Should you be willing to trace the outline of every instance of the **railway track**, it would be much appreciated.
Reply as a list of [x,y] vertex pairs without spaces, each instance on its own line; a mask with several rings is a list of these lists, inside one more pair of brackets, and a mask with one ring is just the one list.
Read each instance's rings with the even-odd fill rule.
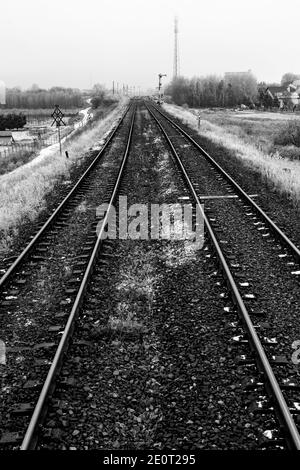
[[[11,311],[22,297],[22,293],[19,289],[26,285],[27,278],[35,278],[36,271],[45,270],[44,265],[48,254],[52,264],[57,261],[50,253],[50,247],[57,244],[57,239],[63,229],[75,224],[75,231],[81,228],[78,220],[72,221],[72,216],[76,207],[82,205],[82,200],[95,193],[99,184],[99,176],[97,172],[101,166],[103,158],[113,150],[117,153],[117,157],[113,163],[106,162],[107,183],[103,194],[98,194],[100,197],[89,212],[89,218],[82,221],[86,227],[80,250],[71,260],[74,268],[68,270],[65,292],[54,316],[51,320],[46,341],[43,334],[31,332],[25,344],[21,339],[15,340],[8,336],[6,352],[10,355],[28,354],[28,365],[22,379],[29,378],[21,390],[15,380],[15,387],[11,387],[6,375],[1,377],[3,390],[12,395],[14,401],[8,410],[7,421],[1,422],[2,434],[0,444],[5,448],[18,445],[22,439],[21,449],[34,448],[38,425],[45,410],[47,400],[55,385],[55,378],[59,370],[63,355],[67,348],[77,313],[96,259],[101,249],[101,233],[96,237],[96,227],[99,222],[99,216],[96,216],[96,207],[101,203],[107,203],[109,207],[113,204],[129,151],[136,109],[131,104],[127,109],[108,139],[89,167],[67,196],[0,280],[1,296],[1,310],[6,312],[5,318],[10,322]],[[32,395],[36,396],[41,384],[42,386],[37,403],[32,402]],[[43,385],[42,379],[45,375],[45,368],[50,367]],[[24,438],[23,433],[27,426],[30,415],[31,419]],[[116,140],[121,142],[113,149]],[[51,357],[56,346],[55,356]],[[120,132],[125,133],[121,139]],[[15,325],[9,322],[8,327]],[[44,286],[45,280],[39,285]],[[68,257],[62,256],[63,261]],[[61,337],[57,346],[57,339]],[[17,331],[12,331],[13,336]],[[2,328],[2,339],[4,333]]]
[[[264,344],[262,344],[256,331],[260,325],[258,322],[254,327],[244,301],[244,293],[240,293],[241,287],[236,283],[228,265],[214,231],[204,213],[203,214],[205,220],[216,256],[216,260],[220,265],[227,283],[227,288],[232,294],[234,302],[237,306],[241,318],[243,322],[243,328],[246,329],[250,344],[253,351],[258,369],[261,375],[256,380],[251,377],[247,384],[246,388],[256,392],[258,402],[262,395],[265,386],[268,390],[269,395],[275,402],[275,409],[284,431],[273,439],[269,440],[268,444],[272,443],[274,447],[278,448],[286,445],[286,441],[291,448],[298,448],[299,440],[298,431],[290,411],[297,412],[296,408],[290,410],[276,379],[265,351],[266,347],[273,348],[277,344],[265,336],[263,339]],[[178,154],[169,140],[167,139],[169,145],[180,169],[180,177],[185,183],[190,199],[195,201],[200,208],[200,201],[193,184],[190,179]],[[291,380],[284,380],[281,385],[286,390],[294,392],[298,390],[297,384]],[[59,395],[61,401],[65,401],[72,400],[72,393],[62,394]],[[249,346],[243,337],[241,342],[244,348],[246,345],[246,354],[249,353]],[[100,321],[97,316],[97,310],[93,314],[95,320]],[[95,309],[95,306],[91,307],[88,305],[86,308],[89,313],[91,308]],[[267,412],[273,414],[273,408],[269,407]],[[242,326],[234,322],[234,328]],[[78,429],[74,429],[74,435],[80,432]],[[98,309],[103,308],[100,301]],[[101,281],[106,276],[102,273]],[[116,384],[116,391],[119,385]],[[188,195],[184,195],[186,200]]]
[[[265,408],[274,406],[285,437],[290,448],[299,450],[300,442],[299,432],[293,418],[299,414],[300,404],[296,401],[299,384],[293,380],[288,378],[280,379],[280,385],[273,370],[281,361],[274,354],[266,353],[265,348],[271,345],[274,340],[265,337],[260,341],[247,304],[247,300],[255,297],[251,294],[244,294],[242,286],[249,287],[250,285],[246,278],[241,281],[240,272],[233,268],[240,268],[240,265],[235,265],[235,258],[227,247],[227,257],[224,253],[224,246],[220,242],[222,230],[218,224],[212,225],[216,222],[214,210],[207,216],[202,208],[206,229],[211,241],[228,288],[235,304],[252,350],[258,367],[262,375],[270,401]],[[200,209],[204,200],[215,200],[224,196],[210,194],[202,196],[193,163],[184,164],[180,154],[173,144],[174,130],[181,134],[185,141],[193,145],[214,171],[213,176],[220,175],[222,187],[226,189],[224,198],[236,197],[243,201],[247,216],[252,218],[263,230],[269,241],[269,232],[286,248],[297,264],[300,260],[300,251],[293,243],[266,214],[221,167],[216,161],[201,148],[199,144],[168,116],[152,105],[147,104],[147,108],[163,133],[193,196],[194,200]],[[287,264],[293,268],[291,274],[294,278],[298,289],[297,277],[299,273],[297,266],[293,261]],[[281,388],[294,392],[295,402],[290,397],[286,397]],[[236,337],[238,341],[245,341],[245,337],[241,335]],[[263,407],[262,402],[258,400],[258,408]],[[281,253],[281,257],[285,258],[288,253]],[[169,132],[166,131],[166,123],[169,124]],[[252,380],[251,387],[255,387],[255,381]],[[273,368],[268,357],[273,361]],[[285,357],[281,363],[286,363]]]
[[40,228],[36,234],[32,238],[32,239],[20,254],[6,270],[0,279],[0,289],[3,289],[22,266],[22,263],[27,260],[29,256],[38,246],[47,233],[56,223],[63,224],[63,220],[69,212],[73,204],[78,202],[85,191],[90,184],[90,175],[101,160],[103,155],[107,148],[111,143],[115,135],[122,124],[127,113],[130,109],[126,109],[118,124],[110,135],[102,149],[97,154],[92,162],[67,195],[47,220]]
[[[227,197],[240,197],[260,218],[273,234],[283,245],[287,247],[297,263],[300,263],[300,250],[282,231],[253,199],[252,197],[248,195],[234,179],[214,160],[212,156],[207,153],[189,134],[165,113],[156,107],[151,105],[154,110],[163,118],[176,130],[185,138],[187,142],[191,143],[201,156],[205,158],[211,169],[215,170],[213,177],[221,178],[223,179],[222,183],[225,190],[227,189]],[[218,195],[200,195],[199,194],[200,200],[219,198]]]
[[[165,141],[175,161],[179,180],[183,186],[184,197],[199,207],[205,222],[206,230],[213,252],[211,259],[212,263],[219,266],[216,279],[225,291],[222,296],[228,297],[228,305],[235,304],[224,308],[235,339],[241,348],[240,361],[246,369],[250,364],[250,377],[245,388],[257,397],[257,412],[275,413],[280,424],[278,428],[279,434],[269,441],[276,447],[282,447],[286,445],[292,449],[300,449],[300,440],[298,430],[294,420],[298,411],[297,404],[293,397],[299,389],[297,382],[285,373],[273,373],[276,362],[288,369],[287,361],[280,361],[276,354],[277,342],[266,336],[261,316],[256,316],[251,304],[252,300],[244,289],[253,285],[241,277],[241,271],[233,267],[237,263],[233,252],[229,253],[228,247],[222,242],[223,234],[215,223],[217,216],[214,210],[214,195],[223,196],[226,187],[227,202],[239,198],[247,202],[247,207],[253,202],[231,179],[229,175],[221,175],[227,182],[218,186],[213,186],[211,194],[202,194],[193,161],[189,162],[185,148],[187,140],[203,155],[202,149],[197,144],[163,113],[148,103],[147,108],[158,129],[163,132]],[[96,238],[95,229],[99,221],[94,219],[84,247],[84,253],[76,257],[73,263],[73,273],[68,287],[67,296],[60,307],[59,318],[67,319],[64,327],[58,328],[58,316],[51,330],[61,337],[59,344],[45,342],[39,345],[30,346],[35,351],[43,351],[38,359],[39,365],[48,368],[45,382],[39,385],[29,374],[26,391],[39,391],[37,403],[19,402],[17,412],[13,412],[10,418],[20,416],[14,431],[2,434],[2,446],[17,446],[22,438],[21,450],[35,448],[40,427],[44,420],[47,405],[54,391],[56,380],[64,390],[71,386],[72,379],[68,375],[58,376],[64,363],[63,358],[74,332],[74,325],[80,310],[84,311],[82,326],[83,330],[85,318],[89,316],[99,323],[98,314],[102,307],[103,295],[97,286],[110,276],[110,264],[114,262],[112,253],[119,250],[101,239],[101,233]],[[116,195],[127,191],[131,184],[130,177],[124,190],[120,184],[124,174],[133,136],[136,110],[128,110],[122,121],[126,118],[126,147],[121,161],[116,164],[100,201],[108,203],[108,208],[102,226],[103,231],[111,206],[116,203]],[[276,225],[266,216],[264,222],[286,248],[287,252],[294,258],[295,262],[299,261],[299,251],[281,231],[276,231]],[[38,245],[32,244],[20,260],[22,264],[30,254],[34,267],[42,261],[45,248],[38,237]],[[14,297],[15,286],[10,286],[10,279],[19,272],[20,267],[14,263],[8,275],[3,278],[2,288],[6,297]],[[264,218],[264,214],[254,201],[250,208],[255,212],[255,224],[258,216]],[[83,196],[86,190],[95,191],[95,187],[88,180],[81,190]],[[89,347],[84,339],[78,340],[74,349]],[[201,202],[209,200],[210,210],[203,211]],[[33,246],[42,248],[36,258],[32,257]],[[251,376],[253,362],[259,371],[258,380],[256,375]],[[133,341],[146,341],[142,338],[148,333],[141,333],[142,337],[133,335]],[[141,175],[147,182],[147,173],[142,166]],[[213,181],[217,177],[214,173],[206,176]],[[107,334],[104,328],[99,334],[101,339]],[[9,299],[4,307],[9,308],[13,299]],[[241,321],[231,321],[237,313]],[[87,296],[91,283],[93,296]],[[174,380],[169,373],[170,388]],[[19,349],[25,351],[30,348],[25,345]],[[221,168],[212,163],[219,173]],[[21,282],[26,276],[26,272],[21,275]],[[154,381],[151,386],[151,390],[157,386]],[[52,225],[53,220],[47,225],[46,230]],[[102,252],[104,247],[104,258],[99,256]],[[146,383],[145,388],[152,378],[150,373],[150,378]],[[143,352],[149,350],[142,345]],[[105,256],[105,246],[109,248]],[[24,428],[28,429],[24,438]],[[269,398],[265,399],[265,390]],[[37,368],[36,375],[41,372]],[[298,279],[295,274],[293,281]],[[143,188],[143,181],[139,180]],[[104,340],[104,347],[108,346]],[[250,349],[254,355],[249,354]],[[31,415],[29,426],[28,419]]]

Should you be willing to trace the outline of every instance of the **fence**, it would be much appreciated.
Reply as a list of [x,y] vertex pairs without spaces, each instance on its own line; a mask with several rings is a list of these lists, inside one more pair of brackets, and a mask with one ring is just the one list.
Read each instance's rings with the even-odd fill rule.
[[[38,151],[50,145],[58,143],[58,133],[56,132],[44,136],[40,135],[32,140],[23,142],[14,142],[12,145],[3,147],[0,146],[0,157],[9,157],[18,152],[32,152]],[[77,121],[72,124],[69,124],[65,127],[60,128],[61,139],[69,140],[73,135],[79,135],[83,130],[83,128],[89,128],[93,124],[93,120],[86,115],[81,121]],[[41,124],[41,120],[37,120],[37,123]]]
[[[0,146],[0,157],[8,157],[16,153],[21,151],[28,152],[34,152],[40,150],[45,147],[58,143],[58,132],[54,132],[51,134],[46,136],[42,136],[33,140],[29,141],[19,142],[14,142],[12,145],[3,147]],[[66,128],[61,128],[61,138],[63,138],[70,134],[74,130],[74,126],[69,126]]]

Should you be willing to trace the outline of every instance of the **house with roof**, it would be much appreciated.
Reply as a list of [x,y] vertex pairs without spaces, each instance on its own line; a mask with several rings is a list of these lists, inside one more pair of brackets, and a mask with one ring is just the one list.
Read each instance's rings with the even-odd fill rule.
[[8,146],[13,144],[14,143],[14,139],[12,133],[13,132],[7,131],[0,131],[0,146]]
[[296,80],[288,85],[282,86],[271,86],[267,87],[266,91],[273,100],[278,99],[280,109],[288,108],[295,110],[296,106],[300,104],[300,80]]

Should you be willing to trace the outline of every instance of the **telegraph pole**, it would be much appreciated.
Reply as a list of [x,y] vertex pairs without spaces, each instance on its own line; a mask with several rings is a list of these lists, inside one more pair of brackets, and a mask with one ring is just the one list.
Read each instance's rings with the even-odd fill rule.
[[179,18],[175,17],[174,22],[174,55],[173,74],[173,78],[175,79],[178,77],[179,73],[179,62],[178,43],[178,19]]
[[113,82],[113,96],[114,94],[114,80]]
[[61,141],[60,126],[61,125],[57,124],[58,134],[59,143],[60,155],[62,155]]

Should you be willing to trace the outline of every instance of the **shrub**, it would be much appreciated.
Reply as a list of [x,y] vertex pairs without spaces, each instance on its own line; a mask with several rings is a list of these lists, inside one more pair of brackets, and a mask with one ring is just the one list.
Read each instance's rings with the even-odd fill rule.
[[169,95],[165,95],[164,98],[164,102],[168,104],[173,104],[173,100],[172,99]]
[[92,107],[93,109],[97,109],[102,106],[109,106],[117,102],[117,98],[116,98],[113,96],[106,94],[108,95],[103,94],[103,95],[99,96],[101,95],[94,96],[91,100]]
[[300,147],[300,122],[297,120],[290,120],[286,125],[274,138],[274,144],[276,145],[280,145],[284,146],[293,145],[297,147]]
[[19,149],[7,156],[5,155],[1,155],[0,153],[0,175],[2,175],[11,171],[20,166],[21,166],[26,163],[31,159],[33,158],[37,151],[33,149],[31,150]]
[[26,118],[23,114],[19,113],[21,114],[6,114],[0,115],[0,130],[12,129],[19,128],[23,128],[26,123]]
[[277,150],[278,153],[282,158],[292,160],[300,160],[300,148],[293,145],[289,145],[291,146],[286,146],[274,147],[274,150]]

